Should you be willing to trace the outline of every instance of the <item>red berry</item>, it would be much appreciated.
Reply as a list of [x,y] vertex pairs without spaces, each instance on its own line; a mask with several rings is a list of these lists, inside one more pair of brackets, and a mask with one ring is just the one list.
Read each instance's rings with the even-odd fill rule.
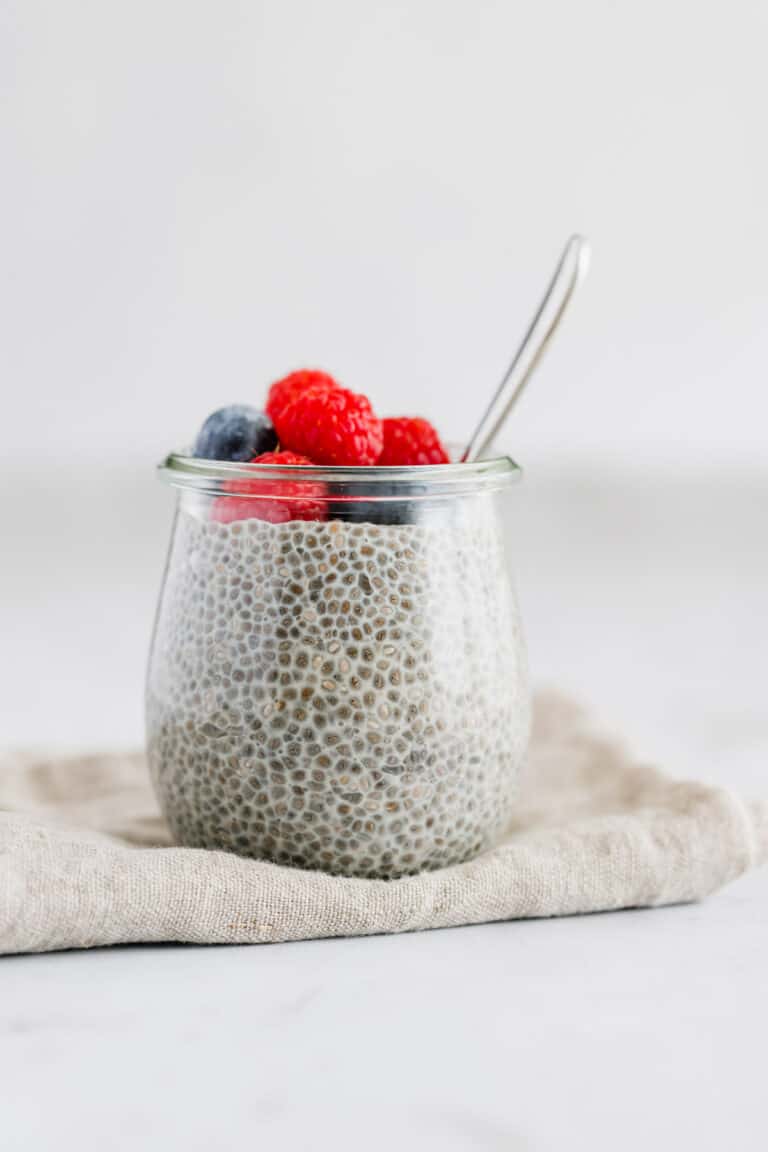
[[[225,490],[236,495],[218,497],[214,502],[211,511],[211,519],[224,524],[246,519],[258,519],[280,524],[292,520],[321,520],[326,518],[325,487],[320,483],[304,481],[254,479],[226,481],[224,485]],[[311,465],[313,461],[290,452],[269,452],[256,457],[250,462],[256,464],[287,465]]]
[[367,398],[340,387],[330,388],[321,385],[299,392],[273,418],[281,445],[308,456],[317,464],[344,466],[372,465],[377,463],[383,444],[382,423],[375,415]]
[[337,388],[339,384],[329,375],[319,370],[309,369],[305,369],[296,371],[273,383],[268,392],[265,410],[274,423],[276,413],[281,412],[289,401],[301,392],[311,387]]
[[450,459],[433,425],[423,418],[400,417],[383,419],[383,449],[378,462],[380,465],[401,466],[424,465],[449,463]]

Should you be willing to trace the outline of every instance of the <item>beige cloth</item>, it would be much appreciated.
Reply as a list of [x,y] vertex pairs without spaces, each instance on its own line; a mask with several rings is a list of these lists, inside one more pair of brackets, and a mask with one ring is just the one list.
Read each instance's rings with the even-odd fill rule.
[[592,735],[575,705],[549,695],[537,700],[530,764],[515,821],[500,844],[467,864],[390,882],[349,879],[291,869],[218,852],[173,847],[156,807],[141,754],[102,754],[63,758],[15,754],[0,759],[0,953],[29,952],[133,942],[251,943],[417,930],[526,917],[543,917],[682,902],[701,898],[768,857],[768,804],[747,803],[725,790],[670,780],[652,768],[631,762],[616,746]]

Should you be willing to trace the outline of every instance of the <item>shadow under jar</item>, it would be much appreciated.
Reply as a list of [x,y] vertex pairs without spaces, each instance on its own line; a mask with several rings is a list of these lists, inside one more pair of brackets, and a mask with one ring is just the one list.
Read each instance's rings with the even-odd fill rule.
[[528,738],[530,704],[524,643],[505,556],[500,506],[520,471],[510,459],[417,468],[317,468],[215,463],[172,454],[160,471],[179,491],[179,501],[150,656],[146,704],[148,756],[155,789],[175,837],[185,845],[221,849],[285,864],[355,876],[388,878],[463,862],[494,841],[509,818]]

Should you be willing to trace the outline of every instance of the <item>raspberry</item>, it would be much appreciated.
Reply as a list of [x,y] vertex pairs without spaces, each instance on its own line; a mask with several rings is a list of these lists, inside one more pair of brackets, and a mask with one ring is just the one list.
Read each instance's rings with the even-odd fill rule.
[[367,398],[340,387],[330,388],[322,385],[304,390],[295,395],[283,409],[274,414],[274,422],[281,445],[308,456],[317,464],[346,466],[372,465],[377,463],[383,444],[382,423],[375,415]]
[[435,428],[426,420],[421,418],[402,417],[383,419],[384,445],[379,461],[379,465],[400,466],[425,465],[450,463],[450,458],[442,444]]
[[[274,523],[282,523],[293,520],[321,520],[326,518],[325,487],[320,483],[301,481],[269,481],[261,479],[226,481],[224,489],[237,495],[218,497],[214,502],[211,511],[211,518],[220,523],[249,519],[259,519]],[[256,464],[289,465],[312,465],[311,460],[290,452],[269,452],[256,457],[250,462]]]
[[281,412],[289,401],[309,387],[337,388],[338,384],[331,376],[319,370],[309,369],[296,371],[273,383],[269,389],[265,406],[267,413],[274,422],[276,412]]

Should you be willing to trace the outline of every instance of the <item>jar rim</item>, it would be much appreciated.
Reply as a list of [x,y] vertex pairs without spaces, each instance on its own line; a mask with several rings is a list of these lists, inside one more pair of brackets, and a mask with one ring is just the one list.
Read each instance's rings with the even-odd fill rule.
[[224,490],[233,493],[237,492],[237,482],[241,480],[245,484],[257,479],[260,485],[289,481],[326,484],[335,491],[343,491],[352,497],[356,494],[371,496],[379,485],[382,491],[376,497],[382,500],[414,499],[414,485],[418,485],[420,498],[427,498],[440,495],[468,494],[476,491],[502,488],[521,477],[522,469],[510,456],[503,455],[470,463],[453,462],[448,464],[407,466],[343,466],[285,465],[214,461],[194,457],[183,451],[170,453],[158,467],[160,478],[175,487],[216,494]]

